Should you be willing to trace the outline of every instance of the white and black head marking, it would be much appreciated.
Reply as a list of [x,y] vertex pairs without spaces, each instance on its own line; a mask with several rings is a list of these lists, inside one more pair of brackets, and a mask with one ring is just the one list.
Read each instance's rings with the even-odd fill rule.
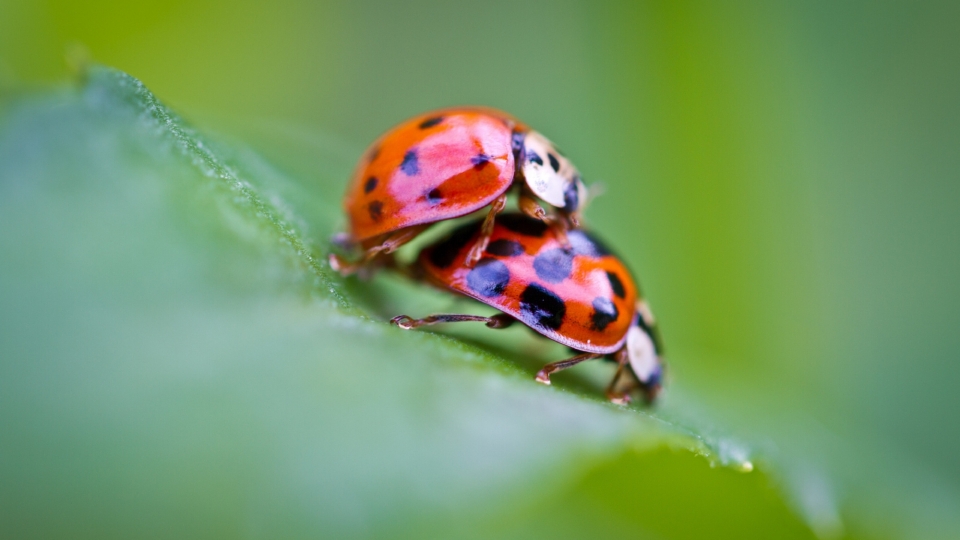
[[639,301],[637,305],[636,321],[628,330],[626,346],[629,364],[640,383],[648,387],[659,386],[662,374],[662,366],[660,358],[660,349],[654,327],[655,323],[651,313],[645,302]]
[[577,170],[569,160],[559,152],[553,144],[541,134],[535,131],[529,131],[524,136],[520,168],[527,184],[533,193],[544,201],[569,213],[576,212],[587,199],[587,190]]

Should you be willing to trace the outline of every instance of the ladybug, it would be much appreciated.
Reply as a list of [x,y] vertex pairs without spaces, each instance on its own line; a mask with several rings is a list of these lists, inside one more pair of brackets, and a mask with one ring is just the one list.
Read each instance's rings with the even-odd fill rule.
[[[630,389],[637,386],[643,391],[646,401],[651,403],[659,390],[662,371],[660,342],[653,317],[639,293],[626,266],[597,239],[583,230],[568,230],[566,247],[554,229],[541,221],[519,213],[506,213],[497,218],[481,258],[471,269],[466,263],[470,251],[482,233],[483,221],[475,221],[459,227],[447,237],[421,251],[415,264],[415,271],[433,284],[470,297],[498,309],[503,313],[491,317],[445,314],[416,319],[401,314],[390,321],[404,330],[444,322],[478,321],[492,328],[504,328],[518,320],[544,336],[581,353],[569,359],[545,365],[536,376],[537,381],[550,385],[550,374],[587,360],[605,358],[618,362],[618,369],[607,390],[607,397],[616,402],[628,402]],[[618,382],[627,367],[635,382],[625,392],[617,392]]]
[[[464,263],[470,268],[480,259],[496,217],[505,207],[507,194],[514,185],[519,189],[518,203],[522,212],[551,225],[562,235],[565,230],[579,226],[579,211],[587,197],[587,191],[577,170],[550,141],[506,113],[492,109],[474,108],[455,108],[426,113],[408,120],[385,133],[365,152],[354,173],[342,204],[349,220],[349,232],[335,236],[335,243],[345,248],[360,246],[364,254],[353,264],[334,254],[329,257],[330,266],[347,276],[410,241],[433,223],[463,216],[489,206],[482,230]],[[539,205],[538,198],[556,209],[550,214]]]

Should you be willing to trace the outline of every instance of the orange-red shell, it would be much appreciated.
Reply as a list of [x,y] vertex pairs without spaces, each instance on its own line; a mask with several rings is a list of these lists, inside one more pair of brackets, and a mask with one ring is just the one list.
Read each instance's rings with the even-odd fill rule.
[[463,216],[488,205],[511,186],[515,175],[515,159],[512,147],[513,133],[527,128],[508,115],[491,109],[474,109],[463,108],[436,111],[413,118],[391,129],[369,148],[354,174],[344,200],[344,209],[349,217],[352,240],[360,242],[405,228]]
[[465,260],[479,233],[479,221],[462,226],[444,239],[424,249],[419,256],[418,263],[432,282],[481,301],[514,317],[550,339],[581,351],[605,354],[613,353],[623,346],[636,312],[637,287],[625,265],[600,242],[583,230],[568,231],[569,249],[564,249],[552,229],[541,222],[521,214],[502,214],[497,218],[491,240],[481,260],[472,269],[465,266]]

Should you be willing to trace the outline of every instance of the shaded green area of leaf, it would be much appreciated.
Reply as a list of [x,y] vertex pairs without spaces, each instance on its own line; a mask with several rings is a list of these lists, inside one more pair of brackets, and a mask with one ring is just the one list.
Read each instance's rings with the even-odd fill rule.
[[463,304],[388,276],[368,284],[341,281],[323,264],[324,242],[339,221],[336,199],[302,179],[295,183],[247,150],[222,145],[196,134],[154,98],[138,81],[115,71],[96,69],[85,84],[5,107],[0,140],[0,526],[8,537],[320,536],[569,537],[612,535],[653,538],[804,538],[841,533],[831,489],[816,483],[818,471],[791,480],[792,469],[772,467],[778,453],[760,453],[759,469],[747,475],[736,470],[751,452],[703,419],[682,391],[658,412],[612,407],[598,396],[610,366],[597,365],[557,377],[558,387],[542,387],[531,380],[536,366],[562,350],[515,328],[489,339],[489,332],[458,328],[451,335],[400,331],[382,322],[385,315]]

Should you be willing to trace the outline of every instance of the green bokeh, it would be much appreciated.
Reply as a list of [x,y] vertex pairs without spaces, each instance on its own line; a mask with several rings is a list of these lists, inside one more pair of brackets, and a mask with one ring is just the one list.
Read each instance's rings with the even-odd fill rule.
[[[795,466],[782,482],[795,486],[796,506],[816,515],[816,502],[802,502],[804,489],[833,492],[847,528],[875,538],[934,531],[960,513],[960,393],[960,333],[954,329],[960,303],[960,61],[959,6],[948,2],[918,5],[723,3],[491,3],[145,2],[0,2],[0,92],[4,106],[70,76],[63,58],[88,56],[139,77],[163,100],[206,131],[218,131],[253,148],[293,180],[275,187],[318,234],[328,232],[344,180],[363,147],[386,127],[422,110],[464,102],[508,109],[559,143],[592,183],[602,182],[606,190],[588,209],[588,222],[611,242],[638,274],[663,326],[674,387],[662,414],[698,424],[705,417],[767,454]],[[652,527],[654,532],[671,538],[671,530]]]

